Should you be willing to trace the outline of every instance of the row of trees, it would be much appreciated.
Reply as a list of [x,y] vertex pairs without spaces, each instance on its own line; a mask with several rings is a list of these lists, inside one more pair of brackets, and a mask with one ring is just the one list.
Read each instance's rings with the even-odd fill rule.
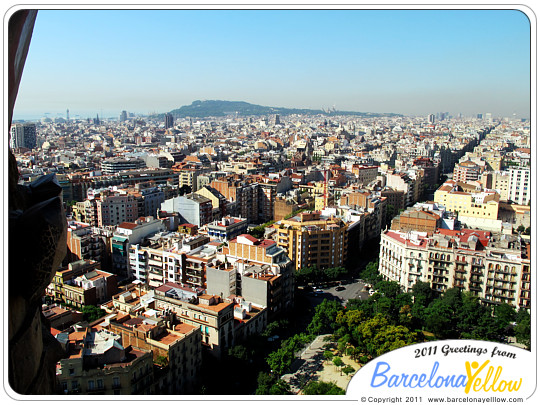
[[318,284],[319,283],[325,283],[331,281],[335,281],[343,279],[347,274],[347,270],[343,267],[333,267],[324,269],[320,269],[316,266],[311,266],[302,268],[295,273],[295,285],[306,285],[310,283]]
[[378,262],[370,262],[361,274],[362,278],[371,283],[378,292],[365,301],[355,300],[349,303],[348,308],[355,307],[372,316],[378,313],[385,314],[389,321],[395,324],[404,326],[410,330],[419,330],[433,333],[436,338],[445,339],[474,339],[496,341],[505,341],[508,336],[515,336],[518,342],[530,347],[530,313],[524,309],[520,309],[517,313],[513,307],[505,303],[493,307],[482,304],[478,297],[469,292],[464,292],[457,288],[448,289],[444,294],[440,295],[431,289],[430,284],[425,282],[417,282],[413,287],[411,293],[403,293],[398,283],[383,281],[378,272]]

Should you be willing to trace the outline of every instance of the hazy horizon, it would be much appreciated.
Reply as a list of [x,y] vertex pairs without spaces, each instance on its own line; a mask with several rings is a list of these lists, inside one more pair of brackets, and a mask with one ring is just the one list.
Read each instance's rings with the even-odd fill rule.
[[440,112],[466,116],[489,113],[496,117],[530,118],[530,26],[526,15],[519,10],[39,10],[13,115],[14,120],[33,115],[37,118],[48,112],[51,118],[64,115],[69,107],[71,117],[88,118],[118,116],[122,110],[139,114],[164,113],[201,99],[239,101],[271,107],[320,109],[335,106],[336,110],[398,114],[417,116]]

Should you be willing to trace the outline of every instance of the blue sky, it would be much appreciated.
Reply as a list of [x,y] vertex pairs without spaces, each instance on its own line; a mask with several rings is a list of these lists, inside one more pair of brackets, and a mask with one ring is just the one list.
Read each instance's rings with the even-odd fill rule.
[[139,113],[166,112],[199,99],[213,99],[246,101],[267,106],[313,108],[336,106],[339,110],[386,112],[420,115],[444,111],[469,115],[490,112],[496,116],[530,116],[530,27],[526,14],[512,10],[170,10],[39,10],[15,109],[14,118],[48,112],[53,116],[69,108],[72,116],[116,116],[122,110]]

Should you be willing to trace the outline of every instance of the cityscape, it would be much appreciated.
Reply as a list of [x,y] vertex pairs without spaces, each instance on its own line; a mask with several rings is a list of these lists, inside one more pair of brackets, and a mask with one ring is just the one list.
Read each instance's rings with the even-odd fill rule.
[[[41,10],[18,15],[15,23],[35,23],[9,130],[9,385],[17,393],[50,395],[345,395],[349,381],[366,363],[397,348],[440,339],[475,339],[503,343],[531,350],[531,112],[529,35],[520,10],[410,11],[407,16],[420,22],[427,16],[438,19],[441,31],[432,35],[449,35],[444,29],[458,21],[478,21],[478,32],[491,21],[506,21],[514,61],[490,70],[483,67],[495,90],[470,85],[481,78],[470,66],[470,77],[462,76],[463,100],[448,96],[453,78],[442,87],[412,91],[408,102],[394,79],[360,97],[351,77],[320,78],[320,95],[309,100],[310,92],[282,71],[282,83],[267,83],[250,94],[231,72],[232,91],[227,83],[211,94],[212,83],[201,88],[197,96],[188,84],[172,105],[164,89],[162,101],[141,90],[142,101],[130,91],[122,102],[68,94],[68,87],[50,99],[36,98],[36,92],[55,84],[42,64],[42,39],[61,29],[51,24],[69,14],[90,24],[126,17],[152,19],[153,12]],[[295,22],[301,28],[326,18],[367,24],[386,18],[398,24],[406,10],[182,10],[196,34],[197,17],[217,24],[209,42],[221,44],[218,32],[227,16],[229,42],[238,30],[248,36],[259,18],[283,19],[284,35],[290,35]],[[465,61],[476,30],[455,37]],[[289,46],[274,49],[277,60],[291,58],[291,73],[297,68]],[[324,48],[333,65],[339,59],[347,66],[347,55]],[[275,99],[278,89],[256,99],[255,92],[274,86],[283,88],[283,98]],[[40,70],[53,81],[33,90]],[[311,53],[311,43],[298,50],[296,37],[290,37],[295,53]],[[202,77],[190,77],[197,87],[209,68],[198,64]],[[497,37],[484,48],[507,46]],[[155,11],[163,19],[180,11]],[[437,21],[427,20],[425,30],[432,30]],[[257,39],[246,40],[246,54]]]

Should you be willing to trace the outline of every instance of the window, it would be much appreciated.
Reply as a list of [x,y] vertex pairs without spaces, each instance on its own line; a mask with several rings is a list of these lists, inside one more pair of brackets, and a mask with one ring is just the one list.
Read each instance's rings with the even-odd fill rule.
[[94,382],[93,380],[89,380],[88,383],[88,390],[93,390],[94,388]]

